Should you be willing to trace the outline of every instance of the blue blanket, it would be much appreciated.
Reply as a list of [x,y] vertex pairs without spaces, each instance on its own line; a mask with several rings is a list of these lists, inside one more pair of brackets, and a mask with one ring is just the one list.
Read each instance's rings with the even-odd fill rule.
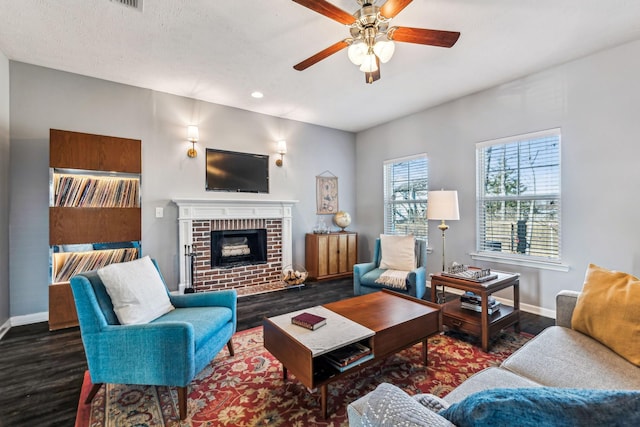
[[461,401],[437,413],[459,427],[498,427],[502,426],[541,427],[605,426],[634,427],[640,426],[640,391],[591,390],[541,387],[539,388],[507,388],[487,390],[473,394]]

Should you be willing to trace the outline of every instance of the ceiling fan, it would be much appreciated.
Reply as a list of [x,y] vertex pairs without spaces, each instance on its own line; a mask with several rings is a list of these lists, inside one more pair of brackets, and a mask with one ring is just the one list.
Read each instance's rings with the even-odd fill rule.
[[376,0],[356,0],[360,7],[353,15],[324,0],[292,0],[297,3],[349,27],[350,37],[336,43],[295,65],[294,69],[301,71],[345,48],[349,47],[348,52],[349,59],[365,73],[365,83],[372,83],[380,78],[380,63],[386,63],[394,53],[394,41],[436,46],[449,48],[453,46],[460,36],[459,32],[446,31],[407,27],[389,26],[391,20],[413,0],[388,0],[379,7],[374,4]]

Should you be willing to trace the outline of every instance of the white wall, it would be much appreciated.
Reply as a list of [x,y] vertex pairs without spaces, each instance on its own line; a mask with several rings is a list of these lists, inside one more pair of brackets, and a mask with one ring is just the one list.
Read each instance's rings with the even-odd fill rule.
[[9,300],[9,196],[9,169],[10,137],[9,124],[10,126],[10,109],[9,94],[10,96],[9,62],[8,58],[0,51],[0,329],[9,318],[10,309]]
[[[177,198],[215,199],[220,198],[250,198],[300,200],[293,210],[293,260],[304,265],[304,234],[311,231],[315,223],[315,176],[328,169],[339,177],[340,209],[355,212],[355,134],[255,113],[16,62],[11,62],[11,190],[12,251],[11,270],[11,316],[17,316],[48,311],[48,137],[50,128],[141,139],[143,149],[142,198],[142,247],[144,253],[156,258],[170,287],[176,290],[178,281],[178,245],[177,208],[170,200]],[[234,194],[205,191],[205,147],[274,155],[270,160],[270,194]],[[198,158],[187,158],[186,128],[187,124],[198,124],[201,141],[197,144]],[[287,139],[288,150],[282,169],[275,166],[276,141],[281,138]],[[164,207],[164,218],[155,218],[155,207]]]
[[[430,189],[458,189],[461,221],[451,221],[447,237],[447,260],[488,266],[492,268],[521,272],[521,302],[551,310],[555,309],[555,294],[562,289],[580,290],[588,263],[595,263],[608,268],[640,274],[640,236],[637,217],[639,211],[640,155],[638,108],[640,93],[640,42],[634,42],[547,70],[359,133],[356,144],[357,174],[357,221],[361,226],[361,259],[370,257],[372,239],[382,231],[382,160],[423,152],[428,153]],[[471,260],[469,253],[475,251],[475,142],[557,127],[562,128],[562,259],[571,266],[570,272],[557,272],[492,263],[480,264]],[[441,233],[432,223],[429,233],[429,246],[435,249],[428,262],[428,274],[441,269]]]

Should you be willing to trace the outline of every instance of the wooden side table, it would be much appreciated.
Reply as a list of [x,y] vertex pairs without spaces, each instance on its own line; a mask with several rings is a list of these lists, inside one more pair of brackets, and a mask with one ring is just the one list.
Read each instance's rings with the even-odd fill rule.
[[[519,273],[507,273],[491,271],[499,276],[495,279],[479,283],[472,281],[444,276],[440,273],[431,274],[431,302],[437,302],[437,286],[443,286],[465,291],[470,291],[481,296],[481,313],[461,308],[459,298],[442,304],[443,324],[452,329],[461,331],[472,335],[481,337],[481,343],[483,351],[488,351],[490,338],[501,330],[513,325],[516,332],[520,333],[519,282]],[[513,291],[513,307],[501,304],[499,310],[490,315],[488,313],[488,298],[492,293],[511,287]]]

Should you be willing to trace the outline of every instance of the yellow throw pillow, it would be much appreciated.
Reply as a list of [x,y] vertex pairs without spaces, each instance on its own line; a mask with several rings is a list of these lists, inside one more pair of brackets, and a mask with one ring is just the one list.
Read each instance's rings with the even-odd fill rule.
[[589,336],[599,341],[635,365],[640,366],[640,280],[634,276],[621,272],[608,270],[590,263],[587,271],[582,292],[578,299],[572,318],[572,328]]

